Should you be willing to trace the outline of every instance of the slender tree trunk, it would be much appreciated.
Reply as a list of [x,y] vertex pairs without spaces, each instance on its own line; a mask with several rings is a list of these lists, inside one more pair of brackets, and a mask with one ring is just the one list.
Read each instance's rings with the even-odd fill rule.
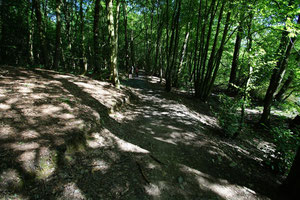
[[[153,69],[152,74],[155,73],[156,73],[157,69],[160,69],[157,67],[159,60],[158,60],[159,58],[159,53],[161,46],[160,42],[161,40],[163,24],[163,19],[160,19],[160,15],[158,14],[157,25],[158,28],[157,29],[156,47],[155,54],[154,65]],[[160,13],[159,12],[158,7],[157,9],[157,13]],[[159,1],[157,1],[158,5],[159,7]]]
[[129,51],[128,49],[129,45],[128,38],[127,21],[127,8],[126,3],[127,2],[123,1],[123,9],[124,25],[124,31],[125,47],[125,66],[126,72],[129,72],[130,71],[129,64]]
[[282,86],[278,93],[276,94],[275,99],[277,101],[282,101],[282,99],[284,95],[288,89],[294,78],[294,73],[295,72],[291,71],[287,79]]
[[83,0],[80,0],[80,8],[79,12],[80,18],[80,66],[82,75],[85,75],[87,72],[87,60],[85,56],[85,47],[84,43],[85,39],[84,32],[84,23],[83,6]]
[[[206,86],[207,87],[208,87],[209,79],[211,76],[213,71],[214,65],[213,66],[215,59],[216,61],[216,55],[217,43],[219,36],[220,27],[222,18],[223,18],[223,14],[225,3],[222,3],[222,4],[219,15],[218,22],[216,30],[216,32],[213,45],[212,48],[209,60],[207,65],[207,69],[206,74],[204,80],[202,80],[203,79],[204,71],[202,72],[201,84],[201,90],[204,90]],[[205,64],[205,63],[202,64],[204,65],[202,68],[204,69]]]
[[28,16],[27,20],[28,26],[28,60],[29,64],[33,64],[34,63],[33,48],[33,26],[34,28],[33,23],[33,6],[30,0],[28,0]]
[[185,37],[185,39],[181,49],[180,60],[179,65],[176,72],[174,83],[175,86],[178,86],[178,80],[182,70],[184,60],[186,52],[188,42],[190,33],[190,23],[188,23],[186,32]]
[[95,2],[94,15],[94,24],[93,28],[94,40],[94,73],[100,73],[100,69],[99,54],[99,25],[100,7],[100,0],[96,0]]
[[[197,79],[199,79],[200,78],[200,90],[203,91],[204,87],[207,87],[206,83],[209,83],[204,81],[205,71],[206,69],[206,73],[210,75],[209,71],[211,71],[212,66],[206,66],[206,62],[207,60],[210,41],[212,31],[212,27],[215,15],[215,14],[214,10],[217,9],[216,1],[214,0],[212,0],[212,2],[210,8],[210,18],[209,27],[208,29],[206,43],[201,56],[201,59],[198,60],[198,63],[200,60],[200,67],[197,68],[199,69],[197,72]],[[220,11],[220,16],[222,16],[222,14]],[[223,17],[219,17],[219,19],[221,18]],[[199,70],[202,69],[202,71]],[[201,75],[201,79],[200,76],[200,74]],[[222,8],[221,10],[223,10]]]
[[[259,123],[268,124],[272,104],[274,97],[274,95],[277,90],[281,80],[285,73],[288,60],[291,50],[296,39],[297,38],[292,38],[289,40],[286,30],[282,33],[282,37],[278,52],[280,52],[278,54],[280,57],[278,61],[277,62],[276,66],[273,71],[270,81],[269,86],[266,93],[264,101],[264,109]],[[298,19],[297,23],[299,24],[300,22],[300,18],[298,15]]]
[[159,49],[159,54],[160,52],[159,61],[160,65],[159,63],[160,67],[159,65],[159,71],[160,83],[162,83],[163,77],[163,61],[162,48],[160,44]]
[[42,15],[40,7],[40,1],[38,0],[33,0],[33,2],[35,9],[36,16],[37,22],[37,26],[39,39],[40,43],[40,47],[42,55],[40,58],[41,59],[40,62],[41,63],[48,69],[49,69],[49,63],[48,52],[46,43],[45,38],[44,29],[42,21]]
[[241,45],[242,37],[242,22],[240,22],[238,29],[237,35],[236,38],[234,51],[230,76],[228,87],[228,91],[231,92],[237,91],[236,90],[235,86],[236,84],[236,75],[238,67],[239,58],[239,54]]
[[170,71],[171,75],[171,84],[176,72],[177,59],[178,53],[177,54],[178,49],[179,37],[179,21],[181,9],[181,0],[180,0],[178,4],[179,4],[178,6],[178,10],[175,17],[175,30],[176,28],[175,35],[175,42],[173,51],[172,60]]
[[224,48],[226,37],[227,39],[227,35],[229,27],[229,20],[230,22],[232,4],[230,4],[228,14],[227,12],[226,18],[225,25],[221,42],[216,58],[215,63],[214,72],[213,70],[213,75],[212,77],[208,79],[208,87],[206,87],[203,93],[202,98],[205,102],[206,101],[210,94],[213,87],[213,85],[215,81],[220,64]]
[[54,69],[58,69],[61,56],[60,54],[61,52],[61,0],[56,0],[56,41],[55,52],[54,65]]
[[74,61],[73,60],[72,51],[71,53],[72,47],[71,30],[71,17],[70,10],[71,10],[70,6],[70,2],[66,1],[68,0],[63,0],[63,7],[65,22],[66,39],[67,43],[66,54],[65,61],[66,59],[66,65],[65,70],[71,70],[70,66],[71,68],[72,66]]
[[147,33],[147,38],[146,42],[147,40],[147,44],[146,61],[146,72],[149,73],[153,70],[151,70],[152,64],[151,54],[152,52],[152,41],[153,25],[153,14],[155,9],[155,5],[152,1],[151,3],[152,5],[151,9],[150,18],[150,29],[148,34],[148,30]]
[[166,49],[165,55],[166,53],[166,90],[169,91],[171,90],[171,85],[170,81],[167,77],[167,72],[169,69],[170,58],[169,53],[169,0],[167,0],[166,5],[166,47],[165,51]]
[[[117,65],[117,53],[118,47],[117,49],[118,43],[118,36],[117,32],[118,28],[118,18],[117,16],[116,19],[116,24],[114,24],[113,5],[113,0],[106,0],[107,16],[108,28],[110,45],[110,62],[111,78],[112,82],[117,88],[119,87],[119,83]],[[120,3],[121,2],[117,1],[117,13],[118,13],[119,13],[119,9]],[[118,14],[116,15],[118,16],[120,14]]]
[[135,54],[134,39],[134,33],[132,28],[130,36],[130,52],[131,56],[130,54],[131,66],[132,66],[136,67],[135,58]]
[[[176,0],[175,5],[175,7],[172,19],[172,34],[171,34],[169,50],[167,59],[166,78],[166,91],[169,92],[171,91],[172,83],[172,75],[174,67],[174,65],[176,57],[177,48],[178,44],[179,24],[179,20],[181,4],[181,0]],[[171,62],[170,64],[170,60],[172,58]],[[174,48],[173,46],[174,44]]]
[[[199,35],[200,24],[203,24],[200,22],[201,18],[201,13],[202,1],[200,0],[198,12],[198,18],[196,30],[195,46],[194,51],[194,63],[193,72],[191,73],[191,77],[190,81],[191,80],[193,76],[194,78],[195,95],[197,97],[199,94],[199,81],[196,77],[197,60],[198,41]],[[203,31],[202,33],[204,34]]]
[[251,64],[251,60],[252,44],[252,38],[251,29],[252,25],[253,15],[252,11],[250,11],[249,18],[249,23],[247,24],[248,30],[247,41],[248,39],[246,51],[250,54],[248,57],[248,75],[244,87],[243,85],[243,90],[242,97],[243,99],[241,107],[241,111],[239,128],[237,132],[233,135],[233,138],[236,138],[241,133],[244,126],[245,110],[247,98],[248,93],[247,92],[249,86],[251,82],[252,72],[253,74],[253,68]]
[[284,199],[297,199],[298,196],[299,198],[300,179],[299,180],[300,174],[300,147],[298,147],[298,149],[288,176],[282,185],[281,188],[280,192],[281,192]]

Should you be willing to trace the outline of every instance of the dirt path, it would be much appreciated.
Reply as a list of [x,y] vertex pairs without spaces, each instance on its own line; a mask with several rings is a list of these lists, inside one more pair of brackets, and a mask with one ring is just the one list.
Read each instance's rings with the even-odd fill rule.
[[0,86],[1,91],[0,102],[0,129],[0,198],[17,199],[176,199],[269,199],[278,184],[273,176],[261,166],[261,158],[255,156],[256,146],[260,141],[243,141],[235,142],[224,140],[215,133],[216,122],[207,105],[179,95],[165,93],[153,77],[147,82],[143,76],[123,82],[135,94],[132,103],[118,111],[110,114],[110,107],[126,98],[126,94],[114,89],[108,84],[70,75],[62,75],[41,70],[35,71],[18,70],[8,67],[0,70]]

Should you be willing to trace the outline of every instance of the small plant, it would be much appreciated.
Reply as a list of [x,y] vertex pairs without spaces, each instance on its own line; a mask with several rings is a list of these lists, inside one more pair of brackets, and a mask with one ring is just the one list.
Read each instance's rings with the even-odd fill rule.
[[279,125],[281,126],[271,128],[270,133],[272,134],[275,147],[274,151],[269,152],[269,154],[267,157],[267,164],[275,171],[283,174],[289,171],[290,168],[292,164],[296,151],[297,148],[300,144],[300,138],[298,133],[295,133],[290,130],[282,125]]
[[233,137],[236,132],[237,132],[239,128],[240,116],[240,112],[238,111],[239,107],[240,109],[241,101],[227,96],[225,95],[219,95],[219,102],[220,104],[218,112],[214,112],[218,119],[219,123],[219,124],[224,131],[226,137]]

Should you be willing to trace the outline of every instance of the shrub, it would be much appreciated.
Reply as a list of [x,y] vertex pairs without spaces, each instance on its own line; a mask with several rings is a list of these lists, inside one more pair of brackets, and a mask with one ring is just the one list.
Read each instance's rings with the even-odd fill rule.
[[215,114],[219,122],[220,127],[222,128],[226,137],[233,137],[234,134],[238,131],[239,127],[240,117],[240,113],[238,110],[241,105],[241,100],[237,100],[233,98],[229,97],[225,95],[219,95],[219,105],[218,110]]
[[292,164],[297,148],[300,144],[300,139],[299,134],[295,132],[295,133],[290,130],[282,125],[279,126],[270,128],[270,133],[272,134],[275,147],[274,151],[269,152],[268,156],[267,157],[267,164],[275,171],[283,174],[288,172]]

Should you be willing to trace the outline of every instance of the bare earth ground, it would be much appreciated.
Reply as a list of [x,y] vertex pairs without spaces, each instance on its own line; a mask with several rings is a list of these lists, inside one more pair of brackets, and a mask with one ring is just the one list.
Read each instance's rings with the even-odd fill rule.
[[[0,66],[0,199],[167,199],[190,199],[194,200],[215,199],[273,199],[275,191],[279,183],[276,177],[262,166],[263,150],[268,143],[251,134],[233,141],[221,138],[216,130],[217,124],[207,105],[179,94],[169,94],[164,92],[155,78],[148,79],[141,77],[125,81],[121,90],[116,90],[110,84],[83,77],[38,69],[34,70],[4,66]],[[123,104],[132,96],[130,104]],[[122,108],[117,111],[111,112],[117,108]]]

